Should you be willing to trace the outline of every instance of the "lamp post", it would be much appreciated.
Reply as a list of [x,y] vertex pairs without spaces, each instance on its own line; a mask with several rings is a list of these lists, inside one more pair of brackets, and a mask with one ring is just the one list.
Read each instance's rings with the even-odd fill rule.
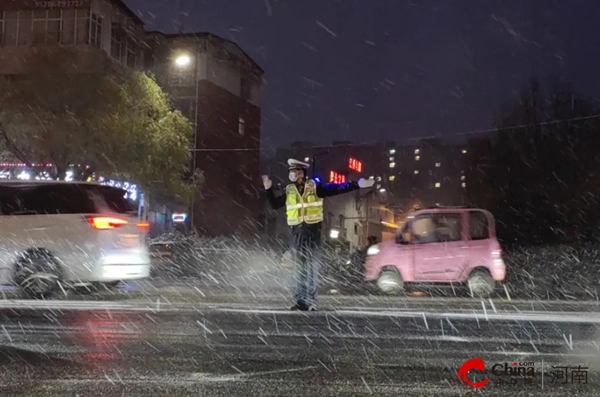
[[[194,61],[194,77],[195,91],[193,124],[194,128],[193,148],[190,149],[192,156],[192,175],[195,175],[196,171],[197,142],[198,122],[199,83],[199,66],[200,58],[197,50],[192,57],[189,52],[185,51],[186,52],[181,52],[175,56],[174,61],[175,66],[181,69],[188,68]],[[190,208],[190,221],[192,229],[194,229],[195,213],[195,197],[193,197]]]

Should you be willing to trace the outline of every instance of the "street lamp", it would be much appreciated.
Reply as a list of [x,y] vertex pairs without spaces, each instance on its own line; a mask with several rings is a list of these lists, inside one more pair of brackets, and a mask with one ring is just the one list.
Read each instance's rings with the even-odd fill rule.
[[[199,61],[200,57],[197,51],[194,56],[195,60],[194,75],[195,92],[194,109],[194,118],[193,122],[194,128],[194,136],[193,147],[190,151],[192,152],[192,175],[195,175],[196,171],[196,158],[198,123],[199,89]],[[175,65],[179,68],[185,68],[192,63],[192,56],[186,52],[181,52],[175,56],[174,61]],[[194,228],[195,212],[195,196],[192,200],[190,211],[190,221],[192,228]]]
[[190,56],[187,54],[182,54],[178,56],[177,56],[175,60],[176,65],[180,67],[184,67],[189,65],[191,62],[192,61]]

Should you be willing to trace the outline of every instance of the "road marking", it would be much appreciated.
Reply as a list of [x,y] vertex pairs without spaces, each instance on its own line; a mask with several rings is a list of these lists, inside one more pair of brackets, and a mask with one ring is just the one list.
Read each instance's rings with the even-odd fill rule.
[[342,315],[364,316],[385,317],[420,317],[424,314],[433,318],[473,319],[480,320],[523,321],[552,322],[585,323],[600,324],[600,314],[587,312],[511,312],[494,314],[488,313],[477,313],[427,312],[405,312],[389,311],[347,310],[335,310],[334,313]]
[[24,342],[12,343],[0,344],[1,348],[6,348],[6,347],[34,353],[49,354],[74,354],[90,352],[93,350],[86,348],[79,346],[66,346],[58,344],[40,343],[28,343]]
[[[199,309],[225,313],[266,314],[320,316],[327,313],[339,315],[370,317],[413,318],[418,317],[463,319],[467,320],[506,321],[525,321],[600,324],[600,313],[594,312],[542,312],[530,311],[495,313],[487,313],[463,310],[455,312],[447,312],[423,310],[383,310],[367,308],[356,309],[336,308],[312,313],[292,311],[266,307],[254,309],[225,307],[214,304],[201,304],[195,305],[165,305],[160,308],[160,312],[195,312]],[[146,307],[142,304],[130,304],[114,302],[62,301],[6,300],[8,301],[0,301],[0,309],[51,310],[70,310],[77,311],[100,310],[111,310],[127,312],[157,312],[155,303],[148,302]]]
[[[152,383],[167,384],[207,382],[221,382],[242,381],[249,378],[262,376],[305,371],[317,368],[319,366],[305,366],[305,367],[266,371],[252,372],[244,372],[236,374],[225,374],[221,375],[208,373],[193,373],[183,376],[162,376],[142,377],[134,379],[119,379],[119,383],[138,384]],[[107,374],[105,379],[59,379],[46,381],[50,383],[57,383],[80,384],[108,382],[113,383],[113,380]]]

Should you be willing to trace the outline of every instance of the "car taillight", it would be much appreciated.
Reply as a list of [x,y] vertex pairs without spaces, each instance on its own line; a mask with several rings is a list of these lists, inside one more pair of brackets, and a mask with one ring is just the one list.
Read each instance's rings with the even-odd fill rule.
[[110,230],[127,225],[129,222],[123,219],[112,217],[91,217],[87,219],[87,220],[93,228],[100,230]]
[[143,232],[144,233],[148,233],[150,228],[150,223],[148,222],[138,222],[136,225],[139,231]]

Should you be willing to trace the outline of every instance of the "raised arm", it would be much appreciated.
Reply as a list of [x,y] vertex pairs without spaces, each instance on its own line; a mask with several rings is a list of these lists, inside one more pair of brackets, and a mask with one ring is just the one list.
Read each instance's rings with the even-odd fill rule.
[[285,206],[286,202],[286,195],[284,194],[277,196],[272,188],[272,182],[268,175],[263,175],[262,178],[263,184],[266,192],[266,196],[272,208],[275,210],[279,209]]

